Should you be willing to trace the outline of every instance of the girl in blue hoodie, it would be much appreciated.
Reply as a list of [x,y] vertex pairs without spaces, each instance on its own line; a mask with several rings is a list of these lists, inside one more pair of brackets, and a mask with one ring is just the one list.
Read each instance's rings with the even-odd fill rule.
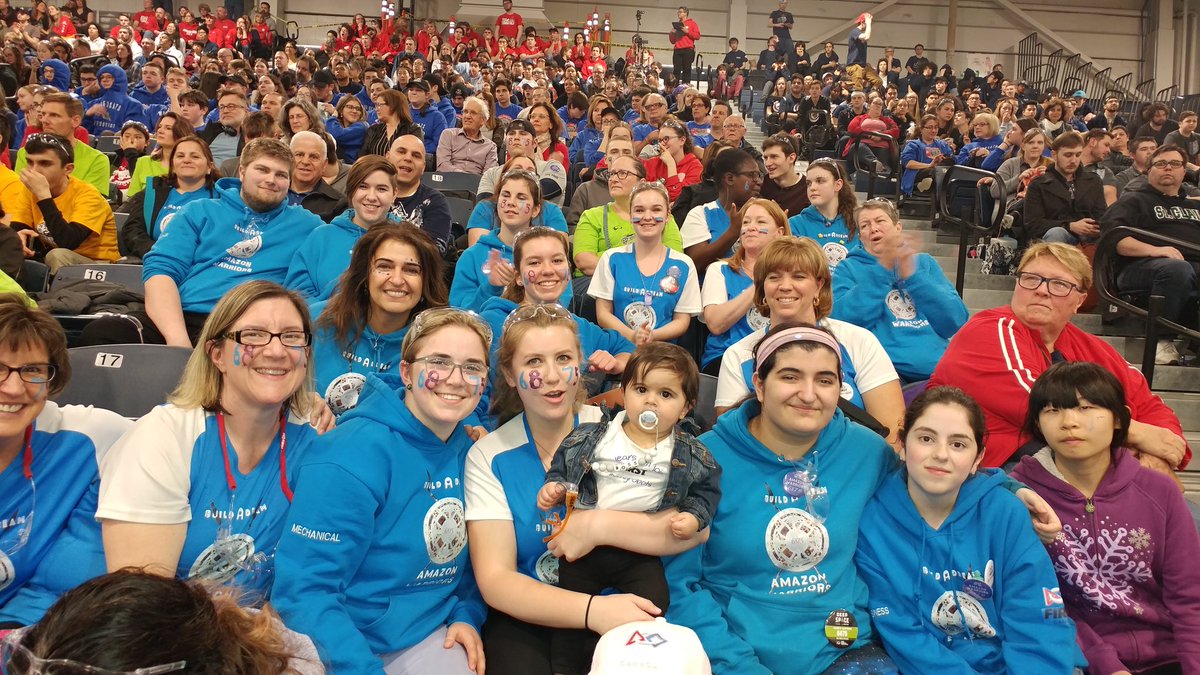
[[[896,462],[895,454],[883,438],[844,417],[836,404],[842,388],[842,349],[829,331],[810,325],[778,324],[756,345],[753,355],[754,396],[721,416],[713,430],[699,437],[722,467],[722,502],[706,544],[666,563],[672,601],[667,620],[688,626],[699,634],[717,675],[818,674],[836,665],[831,672],[898,673],[897,667],[873,639],[866,586],[853,562],[863,510]],[[1040,502],[1029,490],[1020,490],[1021,499]]]
[[483,670],[480,632],[485,612],[468,560],[462,481],[465,457],[473,442],[462,422],[473,412],[487,383],[490,330],[477,318],[460,310],[437,308],[420,313],[403,341],[400,374],[405,390],[404,398],[375,375],[368,376],[357,406],[343,415],[336,429],[321,438],[299,470],[295,497],[279,549],[273,603],[288,626],[312,637],[329,672],[350,674],[415,672],[460,675]]
[[446,306],[447,296],[441,256],[428,236],[411,226],[390,222],[372,226],[355,245],[346,271],[337,290],[329,300],[312,304],[317,327],[314,343],[316,389],[336,416],[353,407],[369,374],[395,378],[399,368],[401,344],[416,315],[428,308]]
[[355,243],[369,228],[391,220],[391,206],[395,200],[397,170],[387,159],[377,155],[369,155],[354,164],[347,176],[346,194],[351,208],[335,217],[333,221],[314,228],[296,252],[288,269],[285,284],[288,288],[299,291],[313,302],[329,299],[346,269]]
[[853,216],[858,203],[853,184],[849,180],[841,164],[831,159],[820,159],[811,163],[806,172],[810,205],[788,220],[793,236],[811,238],[822,248],[831,271],[841,262],[858,242],[858,230]]
[[923,392],[909,407],[904,420],[903,467],[888,476],[863,513],[855,560],[868,588],[872,621],[890,655],[905,673],[1069,673],[1084,662],[1074,643],[1074,625],[1064,612],[1053,567],[1019,500],[1004,488],[1006,479],[1002,471],[979,470],[986,427],[981,407],[958,388],[940,387]]
[[[457,263],[450,293],[450,306],[480,312],[488,299],[500,296],[503,290],[515,277],[512,247],[518,234],[531,227],[542,210],[543,202],[538,178],[531,172],[519,169],[507,171],[498,182],[494,195],[498,228],[483,235],[461,255]],[[568,307],[573,296],[569,285],[558,301]]]

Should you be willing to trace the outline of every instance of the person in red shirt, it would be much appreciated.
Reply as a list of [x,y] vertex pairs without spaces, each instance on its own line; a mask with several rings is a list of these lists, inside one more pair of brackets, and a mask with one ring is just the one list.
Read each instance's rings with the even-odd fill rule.
[[236,34],[236,26],[233,20],[229,18],[227,9],[223,6],[218,6],[215,13],[215,19],[214,26],[227,34],[232,35]]
[[58,8],[58,7],[50,3],[48,10],[51,21],[51,30],[52,34],[65,38],[72,38],[76,36],[77,32],[74,24],[69,15]]
[[517,55],[524,61],[532,62],[539,57],[543,57],[544,53],[539,43],[538,38],[535,33],[531,33],[526,38],[524,42],[517,51]]
[[668,116],[662,123],[657,133],[658,155],[643,162],[646,168],[646,180],[651,182],[662,179],[672,202],[678,199],[684,187],[700,182],[703,166],[694,153],[694,146],[691,135],[684,124],[674,117]]
[[681,5],[678,9],[678,23],[682,24],[682,30],[673,26],[669,38],[674,48],[673,55],[673,71],[681,83],[688,83],[692,78],[692,64],[695,58],[695,44],[700,38],[700,31],[697,23],[689,17],[689,9]]
[[199,25],[191,11],[185,7],[180,10],[181,18],[177,26],[179,34],[186,44],[190,44],[196,40],[197,32]]
[[274,37],[270,25],[267,21],[267,15],[261,12],[257,12],[251,28],[258,33],[263,45],[270,46],[274,45]]
[[505,11],[496,18],[497,34],[500,36],[508,37],[511,44],[519,40],[524,28],[523,19],[520,14],[512,11],[513,4],[511,0],[502,0],[502,6]]
[[590,55],[579,67],[579,72],[585,80],[590,79],[594,70],[598,69],[602,72],[607,72],[607,64],[604,57],[603,48],[599,45],[592,45],[590,51]]
[[433,19],[426,18],[424,22],[422,30],[417,33],[416,38],[416,43],[417,51],[422,54],[428,54],[430,40],[437,35],[437,30]]
[[355,40],[352,25],[343,23],[338,30],[338,37],[335,43],[335,49],[338,51],[348,51],[351,45]]
[[143,11],[137,12],[133,17],[133,24],[136,28],[136,33],[141,34],[147,31],[153,31],[157,32],[161,30],[155,14],[155,9],[153,5],[153,0],[143,0]]
[[988,437],[982,466],[997,467],[1041,448],[1041,443],[1032,443],[1024,429],[1031,386],[1056,361],[1089,361],[1103,366],[1121,380],[1132,417],[1126,446],[1134,451],[1142,465],[1169,474],[1186,466],[1191,456],[1175,413],[1157,396],[1152,393],[1143,375],[1109,344],[1070,323],[1084,299],[1093,277],[1089,261],[1077,247],[1059,243],[1036,243],[1024,253],[1016,275],[1017,282],[1009,305],[979,312],[966,323],[950,341],[929,382],[930,387],[945,385],[960,387],[980,404],[986,414]]

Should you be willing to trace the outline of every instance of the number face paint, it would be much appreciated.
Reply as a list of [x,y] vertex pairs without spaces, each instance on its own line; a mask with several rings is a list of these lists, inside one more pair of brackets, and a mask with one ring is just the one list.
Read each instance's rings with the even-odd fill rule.
[[440,382],[440,375],[436,372],[427,370],[422,373],[425,377],[424,387],[431,391],[437,387]]
[[235,344],[233,352],[233,365],[240,367],[242,364],[242,348],[240,344]]
[[538,273],[534,270],[528,270],[526,274],[529,283],[534,283]]
[[573,384],[578,379],[580,370],[578,366],[570,366],[562,368],[567,384]]
[[543,386],[544,382],[541,372],[538,370],[531,370],[528,375],[528,381],[529,389],[535,390],[539,389]]

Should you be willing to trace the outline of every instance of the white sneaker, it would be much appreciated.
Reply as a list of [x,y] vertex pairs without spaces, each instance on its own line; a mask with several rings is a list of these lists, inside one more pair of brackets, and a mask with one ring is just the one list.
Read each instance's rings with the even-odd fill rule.
[[1176,346],[1172,340],[1159,340],[1156,350],[1155,365],[1177,365],[1180,361],[1180,355]]
[[929,191],[933,183],[933,179],[930,177],[926,177],[917,182],[916,188],[920,192],[925,192]]

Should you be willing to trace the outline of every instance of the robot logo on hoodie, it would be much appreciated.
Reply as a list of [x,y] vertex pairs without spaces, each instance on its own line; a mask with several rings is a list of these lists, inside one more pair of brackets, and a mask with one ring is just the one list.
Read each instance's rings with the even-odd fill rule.
[[423,533],[429,558],[434,564],[443,565],[454,561],[466,546],[465,510],[462,501],[456,498],[444,498],[436,501],[427,512],[424,519]]

